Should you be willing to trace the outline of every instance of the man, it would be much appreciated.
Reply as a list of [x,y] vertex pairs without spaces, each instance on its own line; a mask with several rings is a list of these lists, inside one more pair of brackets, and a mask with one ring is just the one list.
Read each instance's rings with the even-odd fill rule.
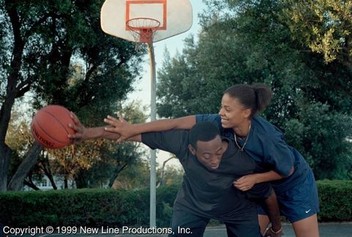
[[[256,170],[256,163],[243,152],[239,152],[238,148],[229,139],[221,138],[219,129],[212,122],[197,123],[190,131],[184,130],[174,130],[163,132],[142,133],[129,140],[142,142],[153,149],[160,149],[173,153],[177,156],[185,171],[182,185],[175,200],[171,225],[173,233],[171,236],[188,236],[201,237],[210,219],[221,220],[226,226],[228,237],[261,237],[258,223],[256,203],[248,199],[261,199],[274,200],[274,207],[269,206],[269,210],[276,210],[273,222],[276,227],[281,228],[276,200],[271,188],[268,184],[256,186],[249,192],[243,192],[233,187],[233,181],[244,175],[252,173]],[[80,138],[87,139],[101,137],[117,139],[116,135],[101,132],[97,133],[98,128],[85,128],[77,122],[78,126],[72,126],[78,133],[70,137],[75,139]],[[111,119],[108,123],[113,126],[115,121]]]

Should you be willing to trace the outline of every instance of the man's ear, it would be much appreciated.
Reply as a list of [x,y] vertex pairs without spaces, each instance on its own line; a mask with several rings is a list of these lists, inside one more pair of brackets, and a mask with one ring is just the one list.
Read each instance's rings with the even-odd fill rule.
[[195,156],[196,152],[196,149],[190,144],[189,143],[188,148],[191,153],[191,154]]

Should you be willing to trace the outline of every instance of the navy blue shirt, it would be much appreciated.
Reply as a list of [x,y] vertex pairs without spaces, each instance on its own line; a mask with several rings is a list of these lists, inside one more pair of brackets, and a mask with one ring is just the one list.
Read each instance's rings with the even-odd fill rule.
[[185,172],[183,179],[182,185],[178,193],[175,204],[185,208],[193,213],[204,217],[217,219],[228,222],[242,220],[256,220],[257,216],[256,204],[248,199],[248,194],[263,198],[269,196],[271,192],[271,187],[267,182],[260,185],[256,185],[250,193],[243,192],[233,187],[233,181],[244,175],[252,173],[256,168],[256,163],[245,153],[239,151],[229,139],[225,138],[223,141],[228,143],[228,148],[224,153],[219,166],[216,170],[210,170],[200,163],[196,157],[189,151],[188,147],[189,143],[188,136],[189,131],[183,130],[172,130],[164,132],[142,133],[142,142],[153,149],[159,149],[170,152],[176,155],[182,165]]
[[[297,150],[290,146],[285,142],[283,133],[276,127],[260,116],[254,116],[251,121],[251,129],[244,150],[261,168],[261,172],[272,170],[287,178],[272,182],[273,187],[277,193],[287,191],[301,182],[305,179],[307,172],[310,168],[308,164],[303,157]],[[228,129],[222,128],[220,115],[216,114],[201,114],[196,116],[196,122],[207,121],[213,121],[220,128],[222,135],[230,139],[234,140],[234,133],[233,129]],[[289,176],[292,167],[294,167],[294,173]],[[239,140],[238,142],[243,146],[243,141]]]

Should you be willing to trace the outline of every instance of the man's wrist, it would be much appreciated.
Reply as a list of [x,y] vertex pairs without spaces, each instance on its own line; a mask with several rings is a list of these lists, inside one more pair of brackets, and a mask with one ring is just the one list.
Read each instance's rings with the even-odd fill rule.
[[283,230],[282,226],[272,226],[271,228],[270,226],[271,232],[273,232],[274,234],[278,234],[282,232]]
[[93,128],[86,128],[85,132],[84,133],[83,139],[86,140],[91,139],[104,138],[104,135],[105,131],[104,127],[95,127]]

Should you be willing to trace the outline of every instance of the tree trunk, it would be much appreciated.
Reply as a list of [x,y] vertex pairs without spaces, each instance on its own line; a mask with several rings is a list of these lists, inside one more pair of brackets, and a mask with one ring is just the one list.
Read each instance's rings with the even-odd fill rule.
[[120,167],[116,168],[116,170],[112,176],[110,177],[108,187],[111,188],[112,188],[113,185],[119,174],[122,170],[124,170],[125,167],[127,167],[128,163],[126,163]]
[[24,185],[26,185],[34,190],[39,191],[40,190],[32,181],[32,180],[27,181],[29,180],[24,180]]
[[14,104],[16,96],[17,96],[21,88],[16,88],[20,74],[21,64],[22,60],[22,55],[25,43],[22,41],[20,29],[21,29],[19,16],[18,15],[15,6],[11,0],[5,0],[5,9],[9,17],[11,24],[13,33],[14,41],[12,58],[10,66],[9,75],[7,79],[6,91],[6,95],[2,105],[0,109],[0,191],[6,191],[8,170],[11,156],[11,149],[6,145],[5,140],[6,135],[11,115],[12,108]]
[[64,189],[68,189],[68,178],[66,174],[64,177]]
[[1,106],[0,111],[0,192],[3,191],[7,191],[7,178],[9,165],[11,157],[11,149],[6,145],[5,140],[9,123],[11,116],[11,112],[13,104],[14,104],[15,98],[14,94],[11,94],[13,95],[7,97],[4,102]]
[[8,186],[8,190],[17,191],[19,191],[23,186],[23,184],[24,180],[32,168],[36,163],[39,155],[43,148],[36,141],[27,153],[25,158],[17,169],[16,173],[14,175],[11,179]]
[[11,155],[11,151],[9,147],[6,144],[2,143],[4,144],[0,144],[0,192],[8,191],[7,190],[7,179],[9,164],[10,159]]
[[77,189],[88,188],[89,183],[87,181],[86,176],[86,172],[84,170],[80,169],[76,174],[75,176],[74,174],[74,180],[76,184]]
[[49,160],[48,155],[45,155],[44,159],[41,162],[41,168],[46,176],[48,177],[54,190],[57,190],[57,188],[54,178],[52,174]]

